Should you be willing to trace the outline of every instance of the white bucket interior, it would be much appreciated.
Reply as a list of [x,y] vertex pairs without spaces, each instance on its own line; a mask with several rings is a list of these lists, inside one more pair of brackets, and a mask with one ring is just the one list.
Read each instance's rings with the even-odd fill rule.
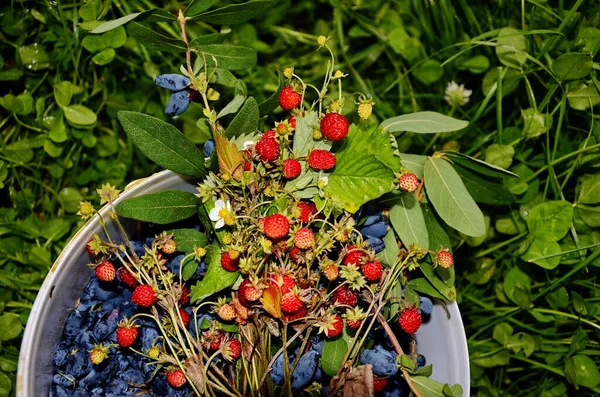
[[[43,397],[48,395],[52,381],[53,369],[52,359],[54,350],[62,335],[65,319],[94,272],[85,265],[90,261],[85,246],[93,233],[102,233],[100,225],[93,218],[72,239],[60,255],[44,282],[34,303],[25,331],[19,358],[17,380],[17,397]],[[460,383],[463,389],[463,396],[469,396],[469,360],[465,333],[457,303],[448,304],[449,319],[443,306],[439,302],[435,304],[430,321],[423,325],[416,335],[419,353],[425,356],[428,364],[433,364],[433,376],[436,380],[451,384]],[[120,200],[143,194],[169,189],[177,189],[195,192],[195,184],[170,171],[163,171],[148,178],[134,183],[120,196]],[[124,222],[125,229],[131,233],[135,232],[137,222]],[[109,221],[109,231],[115,237],[119,236],[117,230],[111,226]],[[106,217],[106,208],[101,213]]]

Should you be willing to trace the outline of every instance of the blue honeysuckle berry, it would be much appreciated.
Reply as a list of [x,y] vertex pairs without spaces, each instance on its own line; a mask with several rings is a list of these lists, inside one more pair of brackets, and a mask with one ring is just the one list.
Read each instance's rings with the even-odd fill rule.
[[61,374],[57,374],[53,376],[53,383],[63,388],[68,389],[73,387],[75,383],[75,379]]
[[381,221],[362,228],[359,230],[362,235],[371,237],[375,237],[381,239],[387,234],[388,228],[387,224],[385,222]]
[[172,91],[181,91],[188,87],[190,83],[190,81],[188,77],[178,74],[163,74],[155,77],[154,81],[157,86],[168,89]]
[[215,143],[213,139],[211,139],[213,138],[209,139],[204,143],[203,150],[203,154],[205,158],[206,158],[210,157],[215,148]]
[[319,357],[319,355],[316,351],[310,350],[300,358],[297,365],[292,374],[292,388],[295,392],[303,389],[311,382],[316,370],[317,365]]
[[270,374],[271,378],[275,385],[283,385],[284,381],[284,359],[283,354],[280,354],[276,359],[272,367]]
[[431,314],[433,310],[433,303],[428,297],[422,296],[419,299],[419,307],[421,311],[422,314],[427,316],[431,315]]
[[385,243],[379,238],[375,237],[367,236],[368,244],[377,254],[385,249]]
[[185,111],[189,107],[190,101],[188,92],[184,90],[185,91],[181,91],[173,93],[170,98],[165,109],[165,113],[169,116],[175,116],[179,115]]
[[390,376],[394,375],[398,372],[398,368],[396,366],[396,353],[385,349],[380,345],[376,345],[374,349],[368,349],[362,352],[360,359],[361,364],[371,364],[373,368],[373,373],[378,376]]
[[66,391],[62,388],[58,386],[54,386],[52,389],[49,397],[70,397],[71,395],[70,393]]
[[424,355],[418,354],[416,360],[417,368],[424,367],[426,364],[426,359]]

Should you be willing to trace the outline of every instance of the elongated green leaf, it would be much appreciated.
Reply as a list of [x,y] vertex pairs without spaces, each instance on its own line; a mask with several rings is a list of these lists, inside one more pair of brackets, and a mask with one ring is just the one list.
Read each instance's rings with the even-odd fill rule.
[[261,114],[266,114],[271,112],[277,108],[279,104],[278,103],[278,98],[284,82],[283,75],[280,71],[277,71],[278,77],[278,83],[277,88],[273,94],[263,102],[259,104],[259,109]]
[[377,256],[381,262],[389,267],[393,266],[397,262],[400,251],[396,240],[396,236],[393,230],[389,230],[386,234],[383,239],[385,246],[384,250],[378,253]]
[[221,25],[232,25],[244,23],[255,17],[263,15],[275,4],[275,0],[254,0],[239,4],[233,4],[204,13],[193,18],[196,20]]
[[423,277],[420,277],[410,280],[407,285],[411,287],[414,291],[422,293],[430,296],[436,298],[443,299],[447,298],[439,292],[431,283],[428,279]]
[[203,45],[214,44],[220,44],[224,41],[228,34],[215,33],[204,35],[197,37],[191,41],[189,43],[190,48],[195,48]]
[[202,154],[191,141],[174,126],[159,119],[145,114],[127,111],[120,111],[117,116],[125,131],[136,145],[149,159],[166,168],[181,174],[189,176],[202,177],[206,175],[206,170],[204,164],[204,158]]
[[192,17],[197,15],[205,11],[211,7],[220,0],[192,0],[184,12],[185,17]]
[[428,280],[439,293],[446,299],[452,301],[456,299],[456,290],[454,286],[450,286],[445,283],[435,272],[432,266],[425,262],[421,262],[419,267],[425,276]]
[[460,176],[466,187],[469,193],[477,203],[493,204],[500,205],[510,204],[515,202],[516,198],[504,183],[503,179],[482,176],[479,174],[472,171],[472,170],[455,163],[454,168]]
[[209,296],[233,285],[239,276],[239,272],[230,272],[224,269],[223,268],[220,263],[220,258],[221,254],[220,249],[216,244],[208,246],[206,259],[207,271],[203,279],[195,285],[191,287],[191,297],[192,301],[197,303]]
[[406,153],[400,153],[401,163],[402,167],[409,169],[413,173],[420,179],[422,180],[424,175],[424,169],[425,161],[427,160],[427,156],[410,154]]
[[246,98],[242,95],[236,95],[233,100],[226,105],[217,115],[217,119],[225,116],[229,114],[236,113],[240,108],[244,102]]
[[483,214],[473,199],[468,192],[460,177],[448,162],[442,159],[429,157],[425,165],[424,172],[424,179],[427,195],[439,215],[448,225],[469,236],[476,237],[482,236],[486,233],[486,229]]
[[63,107],[63,110],[65,117],[70,124],[77,127],[87,127],[94,126],[97,120],[97,115],[90,109],[82,105],[70,105]]
[[394,189],[395,176],[393,171],[389,168],[387,163],[391,163],[395,157],[399,163],[399,158],[395,156],[394,150],[387,139],[387,146],[382,144],[387,138],[387,134],[375,128],[370,128],[365,131],[353,125],[340,150],[336,153],[337,163],[333,171],[328,176],[328,183],[324,190],[329,195],[345,209],[352,213],[356,212],[364,203],[377,198]]
[[418,133],[435,133],[456,131],[467,127],[469,123],[466,121],[456,119],[439,113],[427,111],[412,113],[391,118],[386,120],[381,123],[381,127],[385,130],[391,132],[400,132],[404,131]]
[[446,232],[439,222],[436,215],[430,205],[425,204],[422,209],[429,237],[429,246],[430,250],[437,251],[443,248],[450,249],[451,245],[450,240]]
[[123,217],[160,224],[166,224],[176,222],[190,217],[196,214],[198,210],[198,199],[194,194],[179,190],[167,190],[156,193],[148,194],[128,199],[119,203],[116,207],[117,214]]
[[208,65],[217,66],[220,68],[231,70],[238,70],[250,68],[256,64],[257,58],[256,50],[252,48],[239,46],[216,44],[202,45],[197,51],[205,56],[206,61]]
[[337,372],[343,363],[344,358],[348,350],[348,343],[343,336],[333,340],[324,340],[321,362],[321,367],[326,374],[333,377]]
[[185,52],[187,49],[183,41],[165,36],[156,32],[156,31],[149,27],[137,22],[132,22],[127,25],[127,30],[130,36],[134,37],[138,42],[150,49],[158,51],[171,52],[179,53],[180,52]]
[[249,134],[254,132],[258,129],[259,115],[259,108],[257,102],[253,97],[249,97],[241,108],[225,131],[225,136],[229,138],[238,137],[244,134]]
[[420,392],[423,397],[462,397],[462,389],[459,385],[455,385],[451,387],[445,384],[430,378],[422,376],[411,376],[411,381],[417,390]]
[[120,18],[106,22],[92,30],[91,33],[98,34],[106,32],[116,28],[125,24],[135,19],[143,13],[137,12],[139,13],[134,13],[126,15]]
[[512,172],[502,168],[474,158],[462,153],[453,151],[443,151],[444,155],[453,162],[483,175],[496,178],[503,178],[505,177],[518,178],[519,176]]
[[402,193],[398,195],[396,202],[390,210],[390,221],[394,229],[405,246],[410,246],[417,243],[421,248],[425,250],[429,249],[429,238],[428,233],[420,204],[413,193]]
[[193,252],[196,247],[204,247],[208,242],[207,236],[203,233],[194,229],[176,229],[166,232],[169,234],[173,234],[174,241],[176,242],[176,251],[181,252],[187,252],[185,253]]

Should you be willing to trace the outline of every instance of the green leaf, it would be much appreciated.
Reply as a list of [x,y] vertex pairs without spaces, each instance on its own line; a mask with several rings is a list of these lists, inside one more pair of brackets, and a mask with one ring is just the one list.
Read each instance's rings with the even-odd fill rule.
[[240,108],[244,102],[245,100],[245,96],[243,95],[238,94],[217,114],[217,119],[233,113],[236,113]]
[[232,25],[244,23],[253,18],[263,15],[273,7],[276,1],[272,0],[252,0],[247,2],[239,4],[231,4],[227,6],[210,11],[194,17],[194,20],[220,25]]
[[515,290],[520,289],[526,291],[530,290],[531,284],[531,279],[523,271],[516,267],[512,267],[506,275],[504,281],[503,286],[504,292],[511,301],[516,302],[514,295]]
[[20,62],[24,67],[26,69],[30,71],[38,71],[42,70],[47,69],[51,66],[51,62],[49,54],[46,51],[41,45],[36,43],[31,45],[25,46],[18,46],[17,51],[19,56]]
[[445,283],[434,271],[432,266],[426,262],[421,262],[419,267],[425,276],[429,281],[435,288],[444,298],[444,299],[452,301],[456,299],[456,290],[454,286],[450,286]]
[[107,46],[103,37],[103,36],[92,35],[88,35],[82,40],[82,44],[85,49],[91,53],[95,53],[100,51],[106,48]]
[[194,252],[195,247],[204,247],[208,242],[207,236],[203,233],[194,229],[175,229],[167,232],[168,234],[172,234],[177,246],[176,251],[181,252],[189,253]]
[[489,59],[484,55],[480,54],[466,59],[457,65],[459,69],[463,70],[468,69],[472,73],[477,74],[482,73],[489,69],[490,65]]
[[454,163],[470,169],[482,175],[497,178],[502,178],[507,177],[516,178],[520,177],[517,174],[481,160],[469,156],[462,153],[450,151],[441,152]]
[[468,126],[468,121],[459,120],[439,113],[428,111],[423,111],[394,117],[386,120],[381,123],[381,127],[385,130],[391,132],[399,132],[404,131],[418,133],[436,133],[458,131]]
[[117,28],[108,32],[102,34],[103,39],[108,47],[117,48],[121,47],[125,44],[127,40],[127,36],[126,31],[124,27],[117,27]]
[[600,174],[594,174],[594,175],[586,177],[581,184],[581,186],[577,202],[585,204],[596,204],[600,202]]
[[507,187],[502,179],[495,178],[487,176],[483,176],[467,168],[455,163],[454,166],[455,171],[459,174],[467,190],[476,203],[503,205],[514,203],[516,199],[513,193]]
[[211,7],[219,1],[217,0],[192,0],[184,12],[185,17],[192,17],[197,15],[205,11]]
[[154,29],[137,22],[130,22],[127,27],[127,32],[141,44],[152,50],[168,52],[182,53],[187,51],[185,44],[182,40],[167,37],[158,33]]
[[198,199],[194,194],[179,190],[165,190],[157,193],[153,193],[131,198],[120,202],[115,208],[118,215],[128,218],[160,224],[167,224],[186,219],[196,214],[198,210]]
[[401,163],[402,167],[406,168],[416,175],[420,179],[422,180],[424,175],[424,166],[428,156],[421,155],[417,155],[406,153],[400,153]]
[[[518,87],[520,82],[524,75],[521,71],[516,70],[512,69],[508,69],[505,73],[502,81],[502,85],[503,97],[508,95],[515,91]],[[494,85],[498,84],[499,77],[501,76],[500,68],[493,68],[486,73],[482,82],[482,92],[484,96],[488,96]]]
[[391,224],[405,246],[409,247],[414,244],[418,244],[422,250],[429,250],[429,237],[421,207],[414,193],[402,193],[396,196],[396,201],[390,210],[389,216]]
[[564,53],[550,66],[552,71],[560,81],[582,79],[588,76],[592,69],[593,63],[592,56],[580,53]]
[[449,386],[445,384],[430,378],[422,376],[411,376],[410,380],[414,387],[418,390],[422,397],[462,397],[462,388],[457,388],[454,385],[450,396],[444,391],[446,386],[449,390]]
[[22,324],[18,315],[11,313],[7,313],[0,316],[0,341],[4,342],[5,341],[13,340],[19,336],[23,328]]
[[197,261],[192,257],[188,257],[182,265],[181,276],[186,281],[192,278],[194,275],[199,265]]
[[69,213],[77,213],[79,204],[84,199],[83,197],[77,188],[68,187],[60,190],[59,195],[58,193],[58,198],[64,210]]
[[295,157],[303,157],[308,156],[309,152],[314,149],[319,149],[328,150],[331,148],[331,144],[321,141],[314,141],[313,136],[313,129],[318,127],[318,113],[313,111],[312,112],[308,112],[302,117],[296,117],[296,127],[294,135],[294,142],[293,149]]
[[249,97],[226,129],[225,136],[229,138],[238,137],[245,134],[249,134],[254,132],[257,130],[259,121],[259,108],[257,102],[253,97]]
[[194,48],[199,47],[203,45],[214,44],[220,44],[224,41],[228,34],[224,33],[211,33],[213,34],[208,34],[197,37],[189,43],[190,48]]
[[12,383],[9,377],[3,373],[0,373],[0,397],[7,397],[11,395],[12,385]]
[[581,386],[593,388],[600,384],[600,375],[596,363],[589,357],[585,355],[577,355],[567,359],[565,363],[565,373],[568,381],[576,387]]
[[557,241],[563,238],[567,233],[571,225],[573,216],[573,207],[569,202],[563,201],[549,201],[538,205],[531,209],[527,218],[528,227],[531,233],[535,234],[536,238],[542,241]]
[[580,84],[574,89],[569,91],[567,95],[567,99],[571,108],[575,110],[585,110],[600,103],[600,96],[597,88],[593,85],[588,86],[584,84]]
[[342,336],[332,340],[328,339],[324,341],[321,360],[321,367],[326,374],[330,376],[334,376],[342,365],[349,347],[346,339]]
[[92,59],[93,62],[98,65],[105,65],[111,62],[114,58],[116,54],[115,50],[112,48],[107,48],[94,55]]
[[524,124],[522,133],[523,137],[528,138],[533,138],[541,135],[546,133],[550,129],[552,125],[552,116],[549,114],[542,113],[533,108],[529,108],[521,111]]
[[71,105],[63,107],[63,110],[65,117],[70,124],[76,127],[90,127],[95,125],[97,121],[97,116],[92,110],[85,106],[81,105]]
[[600,50],[600,29],[593,27],[587,27],[581,26],[578,33],[575,43],[576,47],[581,47],[582,52],[587,53],[593,56]]
[[446,299],[446,297],[439,292],[431,283],[428,279],[421,277],[415,278],[409,281],[407,285],[411,287],[415,291],[425,294],[435,298],[442,299]]
[[137,12],[139,13],[134,13],[126,15],[120,18],[106,22],[92,30],[91,33],[96,34],[104,33],[126,24],[141,15],[143,13]]
[[393,266],[397,262],[400,251],[397,243],[396,238],[394,231],[390,230],[386,234],[383,239],[382,239],[385,245],[385,249],[377,254],[378,259],[385,265],[389,267]]
[[429,85],[441,79],[443,75],[443,70],[441,66],[440,62],[432,59],[428,59],[422,63],[413,71],[413,75],[420,81],[424,84]]
[[513,335],[512,336],[509,341],[506,345],[507,348],[517,353],[521,352],[527,357],[531,356],[536,349],[536,343],[534,339],[531,335],[521,332]]
[[513,333],[513,327],[504,321],[503,323],[498,324],[494,327],[493,334],[493,338],[497,341],[503,346],[506,346],[509,342]]
[[203,279],[191,287],[191,297],[193,302],[198,303],[207,297],[213,294],[231,286],[235,283],[239,276],[239,272],[228,272],[221,266],[220,261],[221,253],[220,248],[214,244],[207,247],[207,255],[205,261],[207,265],[207,271]]
[[365,131],[355,126],[352,126],[340,149],[336,153],[337,163],[333,171],[328,176],[328,182],[324,190],[336,203],[349,212],[354,213],[365,203],[377,198],[394,189],[395,176],[389,166],[395,155],[387,134],[377,129],[372,127]]
[[[526,261],[534,263],[546,269],[553,269],[559,265],[561,257],[559,254],[562,252],[560,245],[554,241],[544,240],[536,237],[531,244],[528,249],[522,257]],[[547,256],[552,256],[548,258],[544,258]]]
[[283,86],[284,82],[283,74],[279,71],[277,71],[278,77],[278,84],[276,89],[271,96],[261,103],[259,105],[259,109],[261,114],[265,114],[270,113],[276,109],[279,105],[278,100],[279,94]]
[[507,66],[519,69],[526,63],[529,49],[529,43],[526,37],[513,28],[502,28],[499,34],[497,42],[498,46],[496,46],[496,53],[501,63]]
[[468,236],[478,237],[486,234],[486,228],[482,212],[468,192],[460,177],[448,162],[442,159],[429,157],[425,165],[424,172],[424,179],[427,196],[442,219],[450,226],[462,233]]
[[54,87],[54,97],[57,103],[60,107],[64,107],[69,105],[73,94],[73,88],[72,90],[73,84],[69,81],[62,81],[55,84]]
[[489,164],[500,168],[507,169],[511,166],[513,160],[514,152],[514,147],[510,145],[491,144],[486,150],[485,155],[485,162]]
[[204,156],[189,139],[174,126],[159,119],[141,113],[126,111],[119,111],[118,118],[127,134],[141,151],[150,159],[163,167],[184,175],[198,177],[204,177],[207,172],[204,163]]
[[257,54],[255,49],[247,47],[219,44],[202,45],[198,50],[198,52],[206,57],[207,64],[217,66],[220,68],[231,70],[238,70],[250,68],[256,64],[257,58]]
[[435,214],[430,205],[424,205],[422,208],[424,218],[429,237],[429,250],[437,251],[442,248],[447,248],[451,247],[450,240],[446,232],[439,222]]

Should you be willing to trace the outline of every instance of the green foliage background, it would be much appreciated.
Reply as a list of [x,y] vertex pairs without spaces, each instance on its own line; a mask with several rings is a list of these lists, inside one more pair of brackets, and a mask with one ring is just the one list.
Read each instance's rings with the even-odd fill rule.
[[[208,21],[191,25],[190,37],[223,32],[225,43],[252,47],[258,51],[258,66],[234,72],[248,87],[240,87],[262,102],[278,89],[278,71],[292,64],[305,81],[319,81],[328,53],[316,50],[316,36],[325,34],[338,55],[339,68],[350,75],[344,82],[347,95],[359,90],[372,95],[376,104],[373,117],[379,120],[427,108],[469,121],[469,127],[458,132],[432,135],[397,133],[400,152],[428,154],[441,149],[457,150],[513,172],[521,178],[507,181],[505,191],[490,191],[485,180],[453,158],[456,168],[486,216],[487,235],[481,239],[452,234],[458,281],[458,297],[469,342],[472,371],[472,396],[527,396],[598,395],[600,379],[600,289],[597,284],[600,249],[600,175],[597,170],[600,157],[599,89],[597,53],[600,48],[600,7],[592,0],[563,1],[363,0],[281,1],[255,20],[222,30]],[[102,21],[157,7],[174,14],[188,4],[175,2],[89,0],[85,2],[7,2],[0,7],[0,322],[0,397],[13,394],[20,333],[43,278],[69,238],[82,224],[75,214],[79,200],[88,199],[104,181],[122,186],[157,170],[125,137],[115,115],[120,110],[142,111],[175,124],[198,145],[208,139],[206,127],[195,123],[203,115],[196,105],[176,120],[167,120],[163,112],[169,93],[152,85],[155,75],[176,72],[183,59],[179,53],[151,51],[133,38],[124,27],[97,36],[87,33]],[[447,84],[453,80],[474,92],[465,107],[450,107],[443,98]],[[160,21],[157,34],[178,39],[176,24]],[[355,105],[348,99],[343,112],[357,121]],[[221,92],[223,105],[233,98],[232,90]]]

